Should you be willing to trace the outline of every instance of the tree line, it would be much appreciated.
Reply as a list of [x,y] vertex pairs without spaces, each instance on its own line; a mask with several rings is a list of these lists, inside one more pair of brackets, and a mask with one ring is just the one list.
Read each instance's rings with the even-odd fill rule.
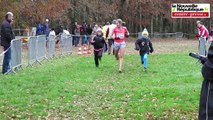
[[[0,0],[0,9],[1,7],[0,16],[0,20],[2,21],[6,12],[10,11],[14,13],[15,17],[14,28],[24,28],[29,27],[36,26],[37,22],[43,22],[47,18],[49,19],[52,27],[56,27],[61,25],[67,28],[71,28],[72,24],[75,22],[81,23],[85,22],[89,24],[95,23],[102,24],[106,23],[108,21],[110,22],[114,19],[120,18],[125,21],[128,28],[130,32],[134,33],[140,31],[146,27],[151,33],[158,32],[162,33],[169,32],[181,32],[191,34],[197,33],[195,22],[197,20],[201,20],[208,28],[213,24],[212,19],[213,8],[211,5],[211,18],[207,19],[172,19],[171,16],[171,7],[170,9],[172,3],[195,3],[194,0],[135,0],[9,0]],[[196,3],[208,3],[213,4],[213,0],[196,0]]]

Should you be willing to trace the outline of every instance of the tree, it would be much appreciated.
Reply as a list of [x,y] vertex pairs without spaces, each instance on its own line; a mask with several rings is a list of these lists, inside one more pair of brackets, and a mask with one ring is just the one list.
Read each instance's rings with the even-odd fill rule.
[[27,19],[26,24],[30,25],[34,25],[37,22],[42,22],[47,18],[51,20],[51,21],[55,21],[58,20],[62,21],[62,17],[63,19],[65,15],[66,16],[67,9],[69,8],[70,4],[69,0],[30,0],[32,1],[26,0],[22,0],[20,3],[20,8],[21,18],[25,19],[26,21]]
[[[151,33],[158,32],[182,32],[191,34],[195,32],[196,27],[194,23],[197,19],[171,19],[171,13],[170,8],[172,3],[194,3],[194,0],[187,0],[189,1],[181,0],[120,0],[9,0],[0,0],[0,5],[1,9],[0,14],[0,20],[3,20],[6,13],[8,11],[14,12],[15,18],[15,26],[23,27],[26,26],[34,26],[36,22],[40,21],[43,22],[47,17],[52,22],[66,26],[71,23],[78,22],[82,23],[83,22],[91,23],[95,22],[101,24],[105,23],[107,21],[111,21],[120,18],[124,20],[130,32],[137,32],[141,31],[146,27]],[[209,28],[210,25],[212,25],[213,6],[211,6],[211,19],[199,19]],[[213,0],[197,0],[196,3],[208,3],[213,4]],[[187,28],[183,27],[187,25]]]

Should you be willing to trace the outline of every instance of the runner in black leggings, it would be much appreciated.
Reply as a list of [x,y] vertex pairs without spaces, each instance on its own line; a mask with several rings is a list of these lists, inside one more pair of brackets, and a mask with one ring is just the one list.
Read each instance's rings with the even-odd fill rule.
[[97,34],[93,39],[91,42],[91,43],[94,47],[94,58],[96,67],[99,67],[99,61],[101,61],[101,59],[103,51],[104,45],[106,45],[102,32],[102,29],[98,28],[97,30]]

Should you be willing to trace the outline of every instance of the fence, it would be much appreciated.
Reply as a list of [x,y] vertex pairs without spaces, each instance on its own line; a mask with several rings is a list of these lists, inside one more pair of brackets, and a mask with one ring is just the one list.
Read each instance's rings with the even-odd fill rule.
[[[40,35],[42,36],[29,37],[28,46],[28,66],[32,66],[33,64],[37,63],[41,64],[41,61],[45,59],[52,58],[56,56],[56,51],[55,46],[56,48],[55,40],[55,36],[49,36],[48,40],[48,44],[45,43],[47,43],[46,36],[44,35]],[[72,52],[72,36],[70,35],[62,34],[60,38],[60,43],[61,55],[71,54]],[[47,48],[49,49],[46,49]]]
[[[55,47],[55,36],[50,36],[48,39],[48,50],[47,52],[46,45],[46,36],[44,35],[40,35],[42,36],[35,36],[29,37],[28,44],[27,42],[28,50],[28,66],[32,66],[33,64],[37,63],[41,64],[41,61],[45,59],[47,59],[47,55],[46,55],[48,52],[48,58],[53,58],[54,57],[56,52]],[[60,38],[61,55],[71,54],[72,52],[72,36],[70,35],[62,34]],[[16,61],[16,58],[14,58],[12,59]],[[21,45],[19,44],[20,45],[15,45],[18,47]],[[16,62],[21,62],[19,61],[18,61]],[[20,54],[19,57],[21,56]]]
[[11,41],[11,71],[15,73],[16,73],[15,71],[21,68],[22,70],[22,43],[21,39],[15,39]]
[[37,52],[36,53],[37,49],[37,37],[29,37],[28,44],[28,66],[32,66],[33,64],[37,62],[36,56]]
[[61,49],[61,55],[71,54],[72,52],[72,36],[70,35],[62,34],[61,37],[60,41]]
[[199,48],[198,46],[199,55],[201,55],[205,56],[206,54],[206,41],[207,43],[206,38],[202,37],[200,37],[199,40]]
[[[52,58],[56,56],[56,45],[55,36],[49,36],[48,41],[48,45],[47,43],[46,36],[44,35],[42,36],[34,36],[28,37],[27,48],[28,48],[27,53],[28,51],[28,56],[27,58],[28,62],[28,66],[33,66],[33,64],[38,63],[42,64],[41,63],[41,61],[48,58]],[[21,68],[22,64],[22,43],[21,38],[13,40],[12,41],[11,45],[12,53],[12,59],[11,64],[12,72],[14,72],[20,68]],[[64,55],[71,54],[72,52],[72,37],[74,36],[70,35],[63,34],[59,36],[60,40],[60,55]],[[183,38],[183,33],[181,32],[178,32],[174,33],[154,33],[153,37],[159,38],[165,36],[174,37],[178,40]],[[205,55],[205,48],[203,48],[205,42],[202,41],[204,40],[200,40],[200,43],[199,52],[201,55]],[[0,62],[2,63],[3,56],[5,54],[0,55]],[[138,35],[139,39],[142,35],[142,32],[139,32]],[[134,35],[136,35],[135,32]]]
[[[0,66],[2,66],[4,55],[3,53],[2,54],[0,54]],[[3,48],[2,48],[3,49]],[[3,51],[3,50],[2,50]]]
[[36,58],[38,62],[40,62],[45,59],[47,59],[46,54],[46,39],[47,39],[45,35],[40,35],[42,36],[37,36],[37,46],[36,44],[37,49]]
[[30,32],[25,29],[13,29],[14,34],[18,36],[29,36],[30,33],[28,33]]
[[[183,38],[183,33],[182,32],[170,33],[163,33],[155,32],[152,34],[150,34],[150,37],[153,37],[158,39],[161,38],[175,38],[177,40],[182,40]],[[142,32],[139,32],[138,34],[138,38],[141,38],[142,36]]]
[[51,35],[50,34],[48,41],[48,57],[51,58],[55,57],[56,56],[55,53],[55,37],[57,36]]
[[41,64],[41,61],[45,59],[47,59],[46,54],[46,37],[45,35],[41,35],[41,36],[30,37],[28,43],[28,66],[32,66],[33,64],[37,63]]
[[183,36],[183,33],[181,32],[176,32],[176,40],[182,40]]

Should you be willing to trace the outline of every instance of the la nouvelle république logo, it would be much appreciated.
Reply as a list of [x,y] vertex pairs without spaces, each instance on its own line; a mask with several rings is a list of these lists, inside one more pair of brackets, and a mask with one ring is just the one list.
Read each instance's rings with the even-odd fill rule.
[[210,4],[192,3],[194,4],[187,3],[189,4],[181,3],[173,3],[175,4],[171,4],[171,17],[174,18],[210,18]]

